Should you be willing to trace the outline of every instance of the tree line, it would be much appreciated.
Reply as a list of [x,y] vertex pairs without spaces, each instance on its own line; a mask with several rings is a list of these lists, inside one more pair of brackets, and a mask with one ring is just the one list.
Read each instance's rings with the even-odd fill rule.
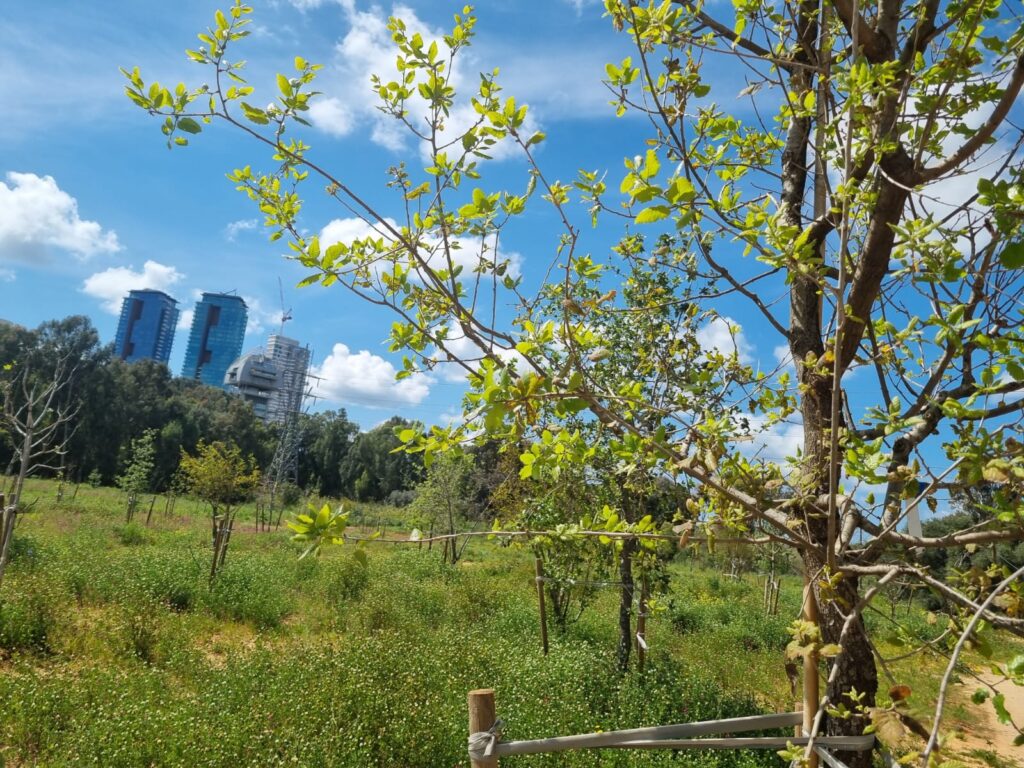
[[[153,437],[152,471],[149,476],[150,491],[166,491],[171,485],[183,454],[195,454],[200,443],[221,443],[237,447],[242,455],[251,456],[260,470],[268,468],[280,437],[278,425],[262,424],[246,401],[222,389],[172,375],[166,364],[151,360],[126,363],[115,355],[111,344],[103,345],[92,322],[85,316],[72,316],[30,329],[8,322],[0,322],[0,374],[5,386],[27,370],[32,381],[46,382],[58,375],[58,361],[63,361],[67,383],[60,390],[61,403],[69,417],[55,437],[58,449],[36,465],[36,474],[65,477],[68,481],[113,484],[132,466],[132,443],[152,431]],[[411,491],[423,477],[422,458],[417,455],[391,452],[400,444],[393,429],[417,426],[397,416],[364,433],[342,409],[301,415],[297,485],[309,493],[371,501],[385,501]],[[0,466],[9,476],[15,470],[15,435],[9,423],[0,423]],[[11,392],[14,402],[21,395]]]

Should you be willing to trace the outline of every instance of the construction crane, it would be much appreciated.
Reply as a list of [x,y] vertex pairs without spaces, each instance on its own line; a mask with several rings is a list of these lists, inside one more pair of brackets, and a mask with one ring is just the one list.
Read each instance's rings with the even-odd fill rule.
[[293,318],[292,312],[292,308],[285,309],[285,303],[283,291],[283,284],[280,277],[278,277],[280,302],[281,308],[281,319],[279,331],[279,336],[283,336],[283,332],[285,323]]

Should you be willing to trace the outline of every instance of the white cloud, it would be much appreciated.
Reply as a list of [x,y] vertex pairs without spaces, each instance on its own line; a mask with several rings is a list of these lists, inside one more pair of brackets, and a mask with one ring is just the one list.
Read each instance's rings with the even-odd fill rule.
[[194,317],[194,309],[188,309],[180,311],[176,329],[179,330],[190,331]]
[[697,341],[701,348],[707,350],[715,350],[726,356],[736,354],[741,364],[749,364],[753,362],[753,347],[746,338],[740,325],[728,317],[716,316],[697,331],[696,336]]
[[[352,217],[332,220],[322,229],[319,237],[322,252],[335,243],[349,244],[355,240],[369,237],[382,238],[388,243],[394,242],[381,227],[374,227],[361,219]],[[481,257],[480,244],[478,240],[463,242],[453,240],[452,260],[455,265],[463,267],[467,276],[479,264]],[[521,274],[522,256],[516,251],[499,251],[498,260],[509,260],[507,272],[513,277]],[[445,256],[438,249],[427,258],[428,265],[435,269],[446,267]],[[377,274],[390,268],[387,260],[382,259],[374,264],[373,273]],[[404,266],[412,270],[414,279],[420,276],[419,267],[415,267],[406,262]],[[391,218],[384,219],[390,227],[398,228],[398,224]],[[425,243],[428,249],[436,247],[438,243]],[[488,252],[488,259],[494,261],[493,253]]]
[[247,319],[246,335],[258,335],[268,332],[277,333],[280,329],[282,313],[280,309],[274,310],[266,310],[258,298],[247,296],[242,296],[248,308]]
[[100,300],[103,310],[114,315],[119,314],[123,298],[132,290],[151,289],[168,292],[169,288],[182,280],[185,276],[172,266],[162,264],[148,259],[143,266],[142,271],[136,272],[130,267],[114,267],[91,275],[84,281],[82,291],[88,295]]
[[399,381],[395,380],[396,368],[387,360],[366,350],[352,352],[344,343],[336,343],[331,352],[320,365],[313,367],[312,374],[322,378],[317,389],[322,396],[340,405],[360,405],[372,408],[391,408],[404,405],[418,405],[429,395],[431,379],[427,375],[419,374]]
[[234,242],[240,232],[249,231],[258,228],[259,224],[258,219],[247,219],[231,222],[225,227],[224,236],[230,242]]
[[587,5],[596,5],[598,0],[563,0],[573,7],[578,15],[582,15],[582,12]]
[[14,271],[9,269],[4,268],[0,268],[0,282],[12,282],[16,279],[16,275]]
[[81,219],[76,199],[60,188],[51,176],[41,177],[31,173],[7,172],[7,184],[0,182],[0,259],[25,262],[46,257],[51,248],[67,251],[82,259],[101,253],[114,253],[121,249],[115,232],[103,229],[99,223]]
[[[442,40],[445,31],[427,26],[409,6],[396,4],[388,15],[378,5],[367,11],[357,11],[349,2],[344,9],[351,28],[335,47],[335,59],[330,71],[325,71],[317,83],[326,95],[311,104],[310,119],[315,127],[331,135],[344,136],[361,126],[368,126],[371,140],[392,151],[404,150],[411,135],[403,124],[378,110],[379,100],[371,85],[372,75],[380,76],[382,82],[401,81],[402,77],[396,68],[396,50],[387,27],[387,15],[402,18],[410,35],[419,32],[427,40],[439,40],[439,58],[446,59],[449,53]],[[460,54],[448,75],[450,86],[467,98],[456,103],[446,119],[442,141],[453,142],[480,117],[468,102],[467,90],[476,80],[478,71],[493,68],[493,62],[484,67]],[[406,103],[407,120],[418,129],[425,130],[429,108],[417,95]],[[506,140],[489,150],[488,154],[498,160],[515,152],[515,145]],[[537,129],[533,117],[529,115],[521,132],[528,135]],[[429,155],[429,147],[423,142],[418,149],[425,158]]]
[[758,458],[771,463],[783,464],[787,457],[794,457],[803,445],[804,434],[802,422],[784,421],[768,426],[766,417],[759,415],[745,415],[745,419],[750,428],[749,432],[752,438],[749,442],[740,444],[740,451],[745,455]]
[[309,112],[309,119],[317,128],[330,135],[340,137],[350,134],[354,126],[353,116],[340,99],[332,97],[318,98],[311,102]]
[[780,369],[787,370],[791,370],[795,368],[790,348],[788,344],[782,344],[773,348],[773,354]]
[[616,109],[608,104],[615,99],[603,81],[607,76],[605,67],[608,61],[620,61],[629,51],[619,54],[601,46],[569,45],[554,51],[551,46],[534,45],[525,47],[505,48],[495,52],[501,71],[499,81],[506,93],[528,104],[539,120],[558,119],[577,120],[581,118],[611,119]]
[[[362,219],[354,217],[339,219],[333,219],[320,231],[320,239],[321,251],[336,243],[350,244],[353,240],[362,239],[371,236],[390,239],[383,229],[373,227]],[[398,226],[395,220],[389,217],[384,220],[391,226],[397,228]]]
[[354,6],[354,0],[288,0],[289,3],[297,9],[303,12],[316,9],[324,5],[332,4],[336,3],[347,10],[351,11]]
[[[445,349],[456,359],[466,363],[474,370],[485,355],[475,343],[463,335],[453,336],[444,341]],[[436,348],[433,354],[434,358],[442,361],[435,365],[434,370],[446,381],[454,383],[465,383],[468,374],[465,368],[457,363],[445,361],[445,354]],[[495,355],[507,363],[514,363],[518,372],[523,372],[527,370],[527,364],[524,357],[514,349],[503,349],[495,348]]]

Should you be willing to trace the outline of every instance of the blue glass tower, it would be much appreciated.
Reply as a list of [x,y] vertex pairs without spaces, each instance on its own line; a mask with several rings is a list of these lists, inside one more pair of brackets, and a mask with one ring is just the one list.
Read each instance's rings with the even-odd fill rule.
[[169,359],[179,314],[176,300],[161,291],[148,290],[132,290],[123,302],[115,342],[115,352],[121,359],[131,362],[142,359],[153,359],[166,364]]
[[216,293],[203,293],[201,300],[196,305],[181,377],[198,380],[211,386],[224,387],[225,373],[241,352],[247,321],[247,306],[242,298],[236,295]]

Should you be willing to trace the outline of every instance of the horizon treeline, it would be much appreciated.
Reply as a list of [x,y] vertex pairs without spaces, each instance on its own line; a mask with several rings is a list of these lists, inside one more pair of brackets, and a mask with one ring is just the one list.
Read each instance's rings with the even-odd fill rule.
[[[252,455],[263,471],[270,465],[280,436],[280,425],[261,423],[247,401],[222,389],[172,375],[166,364],[148,359],[127,364],[114,354],[112,344],[101,344],[98,332],[86,316],[71,316],[29,329],[8,321],[0,321],[0,363],[4,376],[12,376],[26,364],[39,382],[53,376],[55,361],[62,356],[70,356],[71,382],[62,392],[76,414],[67,424],[66,445],[63,455],[51,455],[35,475],[64,477],[71,482],[93,481],[113,485],[130,463],[131,443],[150,429],[156,433],[152,492],[168,490],[183,452],[194,453],[199,443],[217,441],[237,445],[244,455]],[[342,409],[300,415],[300,437],[297,484],[306,492],[365,501],[399,500],[422,480],[424,474],[421,455],[391,451],[399,445],[393,428],[419,426],[397,415],[365,433]],[[0,423],[0,469],[9,474],[14,451],[11,434]]]

